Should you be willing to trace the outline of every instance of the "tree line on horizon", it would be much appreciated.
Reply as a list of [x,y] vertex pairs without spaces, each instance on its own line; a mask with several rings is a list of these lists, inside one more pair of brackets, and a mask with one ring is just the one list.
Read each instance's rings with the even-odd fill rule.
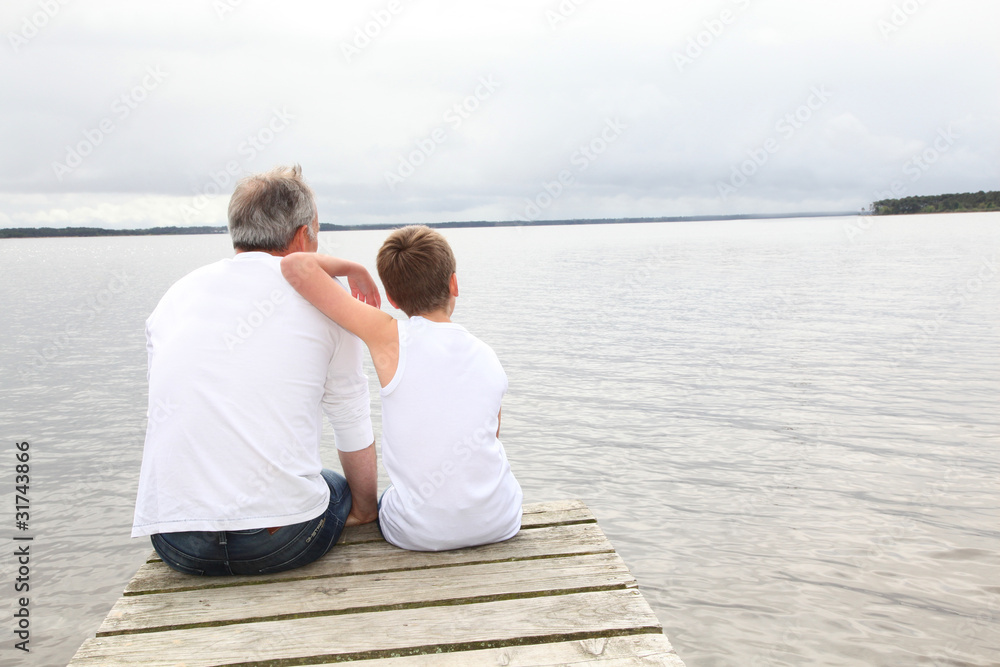
[[[845,215],[850,213],[806,213],[802,214],[744,214],[705,216],[678,216],[666,217],[541,220],[463,221],[422,223],[435,228],[460,228],[569,225],[630,223],[752,219],[810,216]],[[159,227],[144,229],[109,229],[92,227],[40,228],[0,228],[0,238],[73,237],[170,235],[226,234],[229,229],[225,226],[198,226],[194,227]],[[320,223],[320,231],[390,230],[400,227],[403,223],[342,224]]]
[[0,238],[70,237],[117,236],[174,235],[227,233],[226,227],[204,226],[196,227],[159,227],[144,229],[124,229],[120,230],[89,227],[45,228],[10,228],[0,229]]
[[1000,211],[1000,191],[980,192],[972,193],[949,194],[926,196],[915,196],[893,199],[886,199],[873,202],[870,206],[868,212],[872,215],[893,215],[927,213]]
[[[916,196],[875,201],[861,213],[871,215],[893,215],[923,213],[1000,211],[1000,191],[980,192],[973,193],[951,194],[927,196]],[[787,214],[747,214],[601,219],[532,220],[441,222],[424,223],[429,226],[439,228],[488,227],[531,225],[563,225],[726,220],[852,215],[846,212],[791,213]],[[137,229],[109,229],[92,227],[38,228],[0,228],[0,239],[10,238],[127,236],[221,234],[228,233],[227,226],[195,226],[191,227],[160,227]],[[398,223],[354,224],[345,225],[320,223],[320,231],[340,231],[392,229],[402,225]]]

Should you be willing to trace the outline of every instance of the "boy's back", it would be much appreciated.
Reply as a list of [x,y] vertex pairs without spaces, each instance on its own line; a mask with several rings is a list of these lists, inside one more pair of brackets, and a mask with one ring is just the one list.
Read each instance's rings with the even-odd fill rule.
[[[281,262],[282,273],[295,289],[326,315],[363,340],[368,346],[382,390],[383,414],[383,459],[393,485],[384,494],[379,515],[383,535],[394,545],[415,550],[445,550],[505,540],[516,534],[520,526],[522,492],[511,472],[499,435],[501,401],[507,387],[506,375],[492,350],[450,319],[459,293],[455,258],[444,236],[426,226],[409,226],[393,231],[380,249],[376,260],[389,302],[411,317],[400,322],[378,309],[377,293],[372,308],[353,299],[330,278],[336,275],[368,276],[364,268],[339,259],[303,253],[288,254]],[[366,292],[351,282],[352,294]]]
[[394,545],[413,550],[444,550],[505,540],[516,534],[520,526],[522,494],[497,435],[502,398],[507,388],[507,378],[494,352],[460,325],[449,322],[435,322],[416,315],[407,321],[399,321],[399,359],[394,377],[381,391],[383,410],[382,457],[392,483],[381,501],[380,524],[385,538]]

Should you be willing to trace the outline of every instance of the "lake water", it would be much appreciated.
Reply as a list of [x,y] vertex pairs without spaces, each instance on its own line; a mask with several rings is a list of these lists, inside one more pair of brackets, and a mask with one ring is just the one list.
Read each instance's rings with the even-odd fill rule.
[[[456,252],[461,293],[454,319],[494,347],[511,378],[503,413],[503,441],[528,502],[570,498],[585,500],[637,579],[686,665],[999,665],[1000,644],[1000,213],[866,219],[846,218],[447,230]],[[14,534],[31,535],[31,654],[13,650],[14,558],[0,558],[4,611],[0,663],[61,666],[94,631],[151,547],[129,536],[145,423],[144,319],[170,284],[193,268],[232,255],[227,236],[213,236],[0,240],[2,325],[0,422],[4,440],[0,462],[3,554],[11,554]],[[14,441],[31,443],[30,531],[14,529]],[[323,233],[322,247],[370,266],[386,231]],[[324,453],[332,466],[336,459],[329,432]]]

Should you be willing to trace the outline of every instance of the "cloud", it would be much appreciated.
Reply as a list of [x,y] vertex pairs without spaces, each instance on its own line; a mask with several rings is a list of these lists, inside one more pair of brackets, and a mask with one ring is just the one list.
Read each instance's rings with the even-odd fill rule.
[[[219,173],[254,173],[280,163],[300,162],[317,191],[324,222],[397,222],[517,217],[562,170],[571,170],[574,181],[539,215],[544,218],[615,217],[858,208],[901,175],[902,165],[949,123],[961,123],[962,139],[911,187],[913,194],[999,187],[1000,102],[982,75],[1000,65],[1000,49],[991,35],[1000,9],[992,2],[926,3],[899,16],[900,3],[850,0],[827,6],[788,0],[700,2],[460,2],[445,0],[400,1],[395,14],[381,1],[339,6],[302,0],[279,5],[248,2],[207,3],[184,0],[168,5],[116,2],[67,3],[29,38],[23,36],[39,5],[19,0],[5,3],[0,29],[7,39],[0,105],[0,210],[9,225],[65,224],[100,225],[221,224],[231,181],[220,187]],[[732,197],[720,198],[717,186],[771,138],[781,145]],[[608,119],[619,119],[628,129],[582,171],[572,157],[598,135]],[[817,85],[833,94],[791,137],[777,129],[782,119],[800,109]],[[387,174],[398,173],[402,162],[412,162],[413,173],[391,188]],[[483,80],[496,81],[495,91],[476,97]],[[678,53],[692,61],[678,68]]]
[[5,227],[72,227],[81,226],[120,229],[167,226],[212,225],[225,225],[228,196],[209,197],[201,207],[197,222],[186,222],[182,211],[183,207],[192,205],[192,198],[166,195],[136,195],[125,193],[97,193],[40,194],[12,194],[0,193],[0,209]]

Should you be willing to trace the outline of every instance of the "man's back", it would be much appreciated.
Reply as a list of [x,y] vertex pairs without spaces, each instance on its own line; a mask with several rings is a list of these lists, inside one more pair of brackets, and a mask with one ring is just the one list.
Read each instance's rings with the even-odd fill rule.
[[194,271],[170,288],[147,322],[150,397],[149,418],[133,532],[133,537],[165,532],[239,530],[292,524],[310,519],[322,512],[329,500],[329,488],[320,475],[321,407],[335,426],[340,450],[353,452],[371,444],[368,384],[360,369],[361,342],[338,327],[299,296],[280,275],[280,258],[262,252],[246,252]]

